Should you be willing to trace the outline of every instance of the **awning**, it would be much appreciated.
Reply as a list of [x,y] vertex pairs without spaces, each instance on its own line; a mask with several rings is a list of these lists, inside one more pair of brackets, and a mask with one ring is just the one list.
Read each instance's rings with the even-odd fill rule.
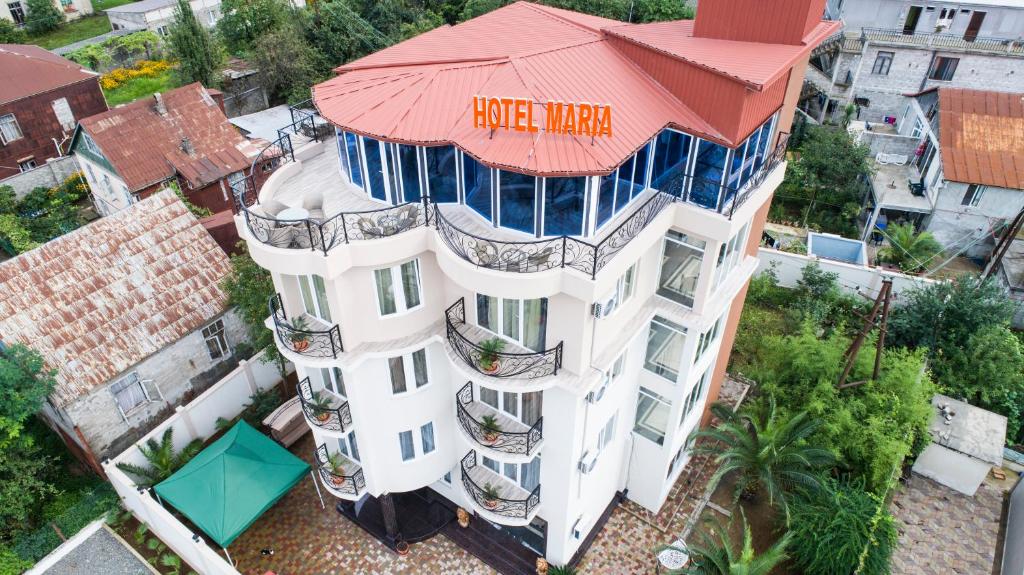
[[209,446],[168,479],[155,486],[156,493],[184,515],[224,549],[306,475],[310,468],[308,464],[241,420],[221,438]]

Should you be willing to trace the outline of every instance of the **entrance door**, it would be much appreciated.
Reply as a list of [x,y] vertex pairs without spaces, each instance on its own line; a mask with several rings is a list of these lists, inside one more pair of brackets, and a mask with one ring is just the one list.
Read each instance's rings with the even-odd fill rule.
[[903,29],[903,34],[908,35],[914,35],[922,11],[922,7],[918,6],[911,6],[907,15]]
[[974,11],[972,15],[963,37],[965,41],[971,42],[975,41],[977,37],[987,12],[978,11]]

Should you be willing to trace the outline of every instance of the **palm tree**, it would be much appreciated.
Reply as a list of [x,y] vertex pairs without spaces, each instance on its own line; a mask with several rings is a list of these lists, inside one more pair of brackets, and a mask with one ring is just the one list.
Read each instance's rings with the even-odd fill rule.
[[145,467],[129,463],[117,463],[118,468],[141,479],[140,486],[150,487],[168,478],[203,449],[201,440],[194,440],[188,444],[180,451],[176,451],[173,444],[173,428],[168,426],[158,443],[154,438],[148,439],[145,445],[140,445],[139,449],[150,465]]
[[916,232],[912,224],[895,224],[888,227],[886,234],[890,244],[880,250],[878,255],[880,259],[898,266],[904,271],[909,272],[924,271],[939,254],[942,250],[942,246],[936,241],[930,232]]
[[760,555],[755,554],[752,539],[752,532],[743,514],[742,516],[744,536],[742,547],[737,551],[730,539],[728,527],[714,521],[715,527],[701,533],[700,542],[686,547],[667,546],[658,550],[672,549],[688,554],[690,563],[682,569],[669,571],[669,575],[766,575],[786,557],[785,550],[790,541],[790,533],[786,534]]
[[829,451],[809,445],[805,441],[820,427],[820,422],[811,418],[805,411],[785,419],[777,416],[774,398],[770,400],[768,406],[757,415],[746,413],[738,414],[725,405],[715,403],[710,410],[721,421],[715,427],[698,432],[697,436],[706,439],[694,448],[695,453],[713,456],[719,468],[710,480],[711,488],[715,488],[726,475],[734,473],[736,477],[735,498],[752,498],[765,493],[771,506],[781,506],[788,518],[787,492],[798,486],[813,488],[820,487],[820,479],[814,470],[831,464],[835,460]]

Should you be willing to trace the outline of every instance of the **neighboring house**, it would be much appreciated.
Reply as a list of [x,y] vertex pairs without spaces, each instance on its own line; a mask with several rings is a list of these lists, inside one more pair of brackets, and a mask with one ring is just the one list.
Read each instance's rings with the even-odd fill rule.
[[[31,16],[29,14],[28,4],[26,0],[6,0],[0,3],[0,17],[12,21],[19,26],[24,25]],[[93,13],[93,9],[91,0],[54,0],[54,5],[65,14],[65,20],[70,21]]]
[[164,191],[119,213],[101,219],[0,264],[0,333],[5,344],[21,343],[41,353],[48,367],[57,371],[57,386],[42,414],[69,446],[91,463],[121,451],[155,426],[168,412],[213,383],[235,366],[234,346],[245,338],[245,328],[234,311],[227,308],[227,296],[219,284],[231,270],[227,257],[189,211],[170,191]]
[[[141,0],[103,10],[111,24],[112,30],[149,30],[162,36],[166,36],[173,21],[178,0]],[[221,17],[221,0],[190,0],[190,5],[198,21],[205,27],[212,28]]]
[[0,179],[44,165],[47,159],[61,156],[78,120],[108,110],[99,83],[99,75],[37,46],[0,44]]
[[843,22],[844,30],[818,47],[812,55],[800,107],[817,121],[839,118],[847,104],[857,104],[856,118],[872,122],[894,122],[904,106],[904,94],[919,92],[931,87],[943,86],[1006,91],[1024,91],[1024,7],[1019,0],[922,1],[904,0],[831,0],[828,13]]
[[195,83],[136,101],[82,120],[71,144],[71,152],[78,158],[95,197],[98,210],[105,215],[113,213],[175,182],[191,202],[215,212],[230,210],[232,202],[231,184],[241,181],[265,144],[246,139],[226,118],[220,105],[220,93]]
[[1013,328],[1024,329],[1024,238],[1020,238],[1013,240],[1001,261],[998,269],[997,276],[1001,281],[1008,291],[1010,298],[1016,302],[1016,307],[1012,321]]
[[[999,233],[1024,206],[1024,94],[950,88],[934,88],[911,96],[899,117],[895,134],[864,132],[864,138],[870,142],[878,164],[872,177],[873,207],[865,232],[865,240],[880,222],[908,221],[932,233],[943,246],[969,257],[982,258],[990,252]],[[883,154],[896,154],[899,158],[886,158]]]

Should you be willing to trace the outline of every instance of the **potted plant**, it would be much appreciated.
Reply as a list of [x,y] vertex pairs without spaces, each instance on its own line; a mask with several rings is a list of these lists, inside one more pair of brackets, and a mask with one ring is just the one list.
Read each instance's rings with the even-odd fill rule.
[[493,337],[479,343],[480,356],[478,362],[478,366],[483,373],[488,374],[496,373],[500,368],[499,354],[504,350],[506,343],[504,340],[498,337]]
[[484,437],[484,441],[488,444],[492,444],[496,442],[502,429],[495,416],[489,415],[484,415],[482,418],[481,425]]
[[495,487],[489,482],[487,482],[482,489],[484,497],[484,506],[488,509],[494,509],[498,506],[498,502],[500,498],[500,494],[496,487]]
[[409,544],[404,540],[401,539],[396,542],[395,547],[396,552],[401,556],[406,556],[409,552]]
[[308,323],[304,316],[297,316],[286,324],[290,331],[288,337],[294,350],[299,353],[304,351],[310,346],[310,335],[308,332]]
[[348,460],[345,456],[339,453],[329,453],[327,462],[331,475],[330,482],[335,487],[341,487],[345,482],[344,473],[345,475],[344,467]]
[[312,399],[310,402],[314,409],[316,418],[318,422],[323,423],[327,421],[330,417],[330,411],[333,407],[333,405],[329,397],[328,397],[320,391],[316,391],[312,393]]

